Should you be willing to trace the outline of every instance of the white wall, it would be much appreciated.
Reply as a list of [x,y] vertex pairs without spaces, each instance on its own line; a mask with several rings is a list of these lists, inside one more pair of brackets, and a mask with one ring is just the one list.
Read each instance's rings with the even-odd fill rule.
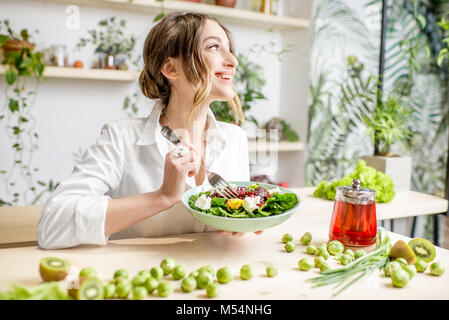
[[[122,109],[123,100],[126,95],[133,92],[136,84],[85,80],[74,80],[44,79],[40,86],[33,113],[37,120],[36,129],[40,136],[39,148],[34,157],[34,166],[40,168],[37,178],[43,181],[53,180],[59,181],[71,174],[75,161],[74,153],[85,150],[99,135],[102,125],[108,121],[126,117],[126,113]],[[38,29],[39,33],[33,37],[39,50],[54,44],[67,44],[70,64],[79,58],[88,67],[94,62],[93,48],[88,47],[79,52],[75,52],[75,45],[81,37],[87,35],[87,30],[95,28],[99,20],[115,15],[128,21],[127,30],[138,37],[136,53],[141,51],[145,37],[154,24],[152,15],[83,6],[80,6],[80,30],[70,30],[66,28],[65,23],[67,17],[65,13],[66,5],[36,1],[0,1],[0,19],[9,19],[13,28],[17,30],[24,28],[31,30]],[[304,117],[308,112],[296,111],[307,107],[297,103],[297,95],[305,94],[303,89],[294,91],[296,86],[292,80],[305,85],[307,74],[300,72],[307,59],[295,64],[295,53],[291,53],[287,62],[280,63],[274,55],[264,54],[253,58],[265,68],[266,85],[263,91],[269,100],[257,104],[257,109],[250,112],[262,123],[277,115],[287,116],[293,121],[292,126],[300,132],[302,139],[306,138],[306,123]],[[281,43],[285,41],[295,41],[294,35],[285,40],[280,32],[271,32],[260,29],[228,24],[233,36],[238,51],[245,52],[255,45],[265,43],[272,40]],[[5,135],[5,131],[0,128],[0,170],[8,170],[10,165],[11,143]],[[139,116],[146,116],[151,109],[152,103],[142,97]],[[300,180],[297,184],[302,184],[303,165],[295,169]],[[4,184],[0,182],[0,198],[6,198]],[[0,92],[4,92],[5,82],[0,80]],[[286,106],[298,106],[297,110],[287,111]],[[0,106],[4,105],[5,97],[0,94]],[[245,5],[241,0],[237,6],[241,7]],[[19,184],[21,179],[16,179]]]

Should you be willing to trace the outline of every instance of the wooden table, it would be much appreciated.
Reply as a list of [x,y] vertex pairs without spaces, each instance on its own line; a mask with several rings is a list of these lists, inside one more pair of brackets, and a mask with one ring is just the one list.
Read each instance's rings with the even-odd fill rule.
[[[45,251],[34,246],[26,247],[0,249],[0,290],[8,290],[13,283],[32,285],[39,283],[38,263],[41,258],[47,256],[56,256],[68,259],[73,264],[79,267],[94,266],[105,283],[111,279],[114,271],[119,268],[127,268],[133,276],[139,271],[159,265],[161,260],[167,257],[172,257],[190,272],[203,265],[210,264],[216,270],[223,266],[229,266],[237,276],[242,265],[251,264],[255,269],[255,277],[249,281],[244,281],[237,278],[229,284],[222,285],[220,299],[332,299],[332,287],[314,289],[304,280],[318,275],[317,269],[307,272],[300,271],[297,266],[299,259],[310,256],[305,253],[305,246],[298,245],[294,253],[287,253],[280,239],[284,233],[289,232],[293,235],[296,243],[302,234],[308,230],[313,236],[312,243],[317,245],[327,240],[330,219],[334,202],[316,198],[312,196],[314,188],[292,189],[300,196],[302,203],[290,219],[281,225],[265,231],[262,235],[247,234],[243,237],[232,237],[213,232],[209,233],[188,234],[147,239],[133,239],[110,241],[107,246],[82,246],[65,250]],[[380,273],[373,273],[337,297],[337,299],[449,299],[449,251],[441,248],[437,247],[437,259],[448,269],[442,277],[431,277],[428,272],[415,276],[405,289],[392,288],[390,278],[384,278]],[[398,193],[394,200],[388,204],[377,204],[377,219],[388,219],[442,212],[447,210],[447,200],[432,196],[414,192]],[[182,293],[179,289],[180,282],[175,283],[176,291],[169,299],[206,299],[204,290],[198,290],[188,294]],[[269,279],[265,274],[265,269],[270,263],[279,267],[279,276]],[[407,238],[398,234],[391,233],[392,242]],[[335,261],[331,260],[333,267],[338,265]],[[150,299],[162,299],[152,295]]]
[[[216,270],[224,266],[230,267],[236,276],[235,280],[221,286],[221,293],[219,299],[291,300],[316,299],[449,299],[449,251],[438,247],[436,259],[446,267],[446,272],[440,277],[431,276],[427,270],[425,274],[417,274],[406,287],[401,289],[392,287],[390,278],[384,278],[380,272],[374,272],[336,297],[332,298],[332,286],[312,289],[306,280],[318,275],[318,268],[307,272],[298,270],[297,263],[302,257],[313,257],[305,253],[305,246],[299,245],[298,240],[307,230],[313,234],[312,244],[317,245],[327,240],[329,223],[304,223],[298,212],[281,225],[265,231],[262,235],[248,234],[242,237],[225,236],[216,232],[192,234],[143,239],[133,239],[110,241],[107,246],[83,246],[62,250],[46,251],[31,247],[0,249],[0,290],[6,290],[14,283],[33,285],[39,283],[38,263],[41,258],[47,256],[55,256],[68,259],[71,263],[80,267],[94,266],[105,283],[111,279],[114,271],[119,268],[127,268],[133,277],[139,270],[148,269],[159,264],[163,258],[170,257],[186,267],[188,273],[208,263]],[[206,299],[205,290],[199,290],[186,294],[179,291],[180,281],[173,281],[175,292],[166,299]],[[297,245],[295,252],[287,253],[280,239],[285,232],[291,232]],[[255,270],[255,277],[248,281],[244,281],[238,278],[240,267],[245,264],[251,264]],[[279,274],[274,278],[268,278],[265,274],[265,268],[272,263],[279,268]],[[409,239],[401,235],[390,233],[393,243],[399,239]],[[338,265],[331,257],[329,261],[333,267]],[[164,299],[152,294],[148,299]]]
[[[0,207],[0,248],[5,246],[12,245],[17,246],[21,244],[30,245],[34,245],[36,240],[35,233],[35,227],[38,221],[42,206],[33,206]],[[442,198],[418,192],[409,191],[407,192],[398,192],[392,202],[385,204],[377,204],[377,219],[382,220],[440,213],[447,211],[448,201]],[[301,203],[295,215],[296,219],[302,223],[319,222],[325,222],[330,221],[333,207],[333,201],[326,200],[314,197],[313,192],[315,188],[309,187],[307,188],[292,188],[291,190],[299,195]],[[185,210],[182,205],[179,205],[180,210]]]

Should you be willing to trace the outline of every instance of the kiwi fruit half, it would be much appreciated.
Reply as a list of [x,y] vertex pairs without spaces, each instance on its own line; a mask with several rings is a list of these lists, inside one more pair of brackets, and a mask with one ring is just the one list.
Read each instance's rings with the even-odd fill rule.
[[79,284],[78,288],[69,289],[69,295],[73,298],[77,300],[104,300],[104,287],[101,281],[96,277],[81,277],[79,280]]
[[398,240],[393,246],[390,251],[390,255],[391,257],[396,259],[400,258],[404,258],[407,262],[408,265],[415,264],[415,263],[417,259],[415,253],[412,249],[407,243],[402,240]]
[[436,255],[435,247],[434,246],[431,242],[426,239],[416,238],[418,239],[412,239],[408,244],[415,254],[418,259],[421,259],[426,262],[430,262],[434,260]]
[[40,260],[39,272],[42,278],[45,282],[56,281],[60,281],[66,278],[69,271],[71,265],[67,260],[59,258],[51,257],[45,257]]

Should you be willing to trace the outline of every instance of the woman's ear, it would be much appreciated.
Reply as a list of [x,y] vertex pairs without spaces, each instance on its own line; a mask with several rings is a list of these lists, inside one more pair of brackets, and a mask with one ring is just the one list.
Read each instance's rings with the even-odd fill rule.
[[169,57],[162,67],[161,73],[168,79],[174,80],[179,78],[181,74],[181,66],[179,65],[179,61],[171,57]]

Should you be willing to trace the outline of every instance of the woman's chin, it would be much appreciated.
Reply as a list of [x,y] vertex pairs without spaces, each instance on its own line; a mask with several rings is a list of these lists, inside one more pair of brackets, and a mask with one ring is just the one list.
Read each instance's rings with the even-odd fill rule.
[[226,93],[227,92],[222,92],[219,94],[217,94],[213,95],[213,101],[230,101],[234,99],[235,94],[232,90],[232,92]]

